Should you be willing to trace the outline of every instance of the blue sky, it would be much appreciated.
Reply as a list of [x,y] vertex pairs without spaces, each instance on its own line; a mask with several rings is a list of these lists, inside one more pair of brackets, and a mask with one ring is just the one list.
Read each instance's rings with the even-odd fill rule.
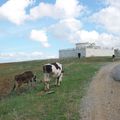
[[54,58],[58,58],[59,53],[59,49],[75,48],[75,43],[82,42],[86,42],[95,43],[100,46],[104,47],[113,48],[119,48],[120,44],[120,33],[119,35],[120,29],[120,9],[119,0],[61,0],[0,0],[0,63],[9,62],[19,61],[32,60],[41,59]]

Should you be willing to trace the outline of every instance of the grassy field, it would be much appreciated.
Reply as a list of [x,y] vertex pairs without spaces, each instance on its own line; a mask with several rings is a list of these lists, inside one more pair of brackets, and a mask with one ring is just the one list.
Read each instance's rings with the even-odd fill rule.
[[[80,120],[79,110],[80,108],[81,99],[85,94],[85,92],[92,78],[100,68],[102,66],[106,64],[111,62],[111,58],[90,58],[86,59],[84,58],[80,60],[78,59],[54,60],[44,60],[38,61],[22,62],[18,63],[0,64],[0,94],[1,98],[0,103],[0,120]],[[56,62],[54,61],[58,61],[63,64],[65,73],[63,79],[62,83],[60,87],[56,87],[52,86],[53,82],[51,84],[51,90],[55,90],[55,93],[51,94],[45,94],[41,95],[41,91],[43,90],[43,85],[40,81],[43,79],[42,66],[44,64],[50,62]],[[14,83],[13,81],[14,75],[25,71],[26,70],[31,70],[36,73],[37,77],[37,85],[36,87],[31,89],[27,89],[27,86],[23,86],[19,91],[15,92],[10,92],[12,89]]]

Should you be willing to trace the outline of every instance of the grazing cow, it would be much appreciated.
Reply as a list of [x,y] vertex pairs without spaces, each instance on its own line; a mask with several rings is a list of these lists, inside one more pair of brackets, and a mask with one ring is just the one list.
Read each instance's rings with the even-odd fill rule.
[[34,75],[32,71],[27,71],[21,74],[15,75],[15,79],[14,77],[15,81],[15,83],[13,89],[14,91],[16,88],[20,88],[20,87],[23,83],[27,83],[29,85],[30,83],[32,87],[32,83],[35,82],[36,82],[36,75]]
[[50,77],[55,77],[56,79],[55,85],[60,86],[62,79],[63,75],[63,71],[62,64],[61,64],[57,62],[54,63],[49,64],[45,64],[43,67],[44,78],[43,83],[44,81],[45,86],[44,90],[47,91],[49,90],[49,87]]

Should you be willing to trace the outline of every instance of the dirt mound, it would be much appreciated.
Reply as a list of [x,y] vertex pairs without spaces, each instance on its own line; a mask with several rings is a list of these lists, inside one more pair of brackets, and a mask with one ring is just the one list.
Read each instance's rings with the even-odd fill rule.
[[1,77],[0,80],[0,99],[5,96],[6,96],[10,93],[14,83],[13,84],[12,78],[9,77],[8,79],[8,75],[7,77]]
[[111,72],[116,65],[120,64],[120,63],[115,63],[108,65],[102,68],[98,73],[91,83],[89,88],[88,89],[87,95],[83,98],[83,101],[81,105],[81,112],[80,110],[81,118],[83,120],[120,120],[120,82],[113,80],[113,78],[111,76]]

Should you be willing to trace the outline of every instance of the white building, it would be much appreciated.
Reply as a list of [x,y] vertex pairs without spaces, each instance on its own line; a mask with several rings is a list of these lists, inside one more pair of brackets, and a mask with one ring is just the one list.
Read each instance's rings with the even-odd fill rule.
[[79,56],[82,57],[96,57],[94,56],[98,57],[102,56],[100,57],[105,56],[112,56],[114,53],[114,49],[106,48],[102,48],[99,46],[97,46],[93,43],[77,43],[76,46],[76,48],[69,49],[65,49],[59,50],[59,58],[73,58],[71,57],[76,58]]

